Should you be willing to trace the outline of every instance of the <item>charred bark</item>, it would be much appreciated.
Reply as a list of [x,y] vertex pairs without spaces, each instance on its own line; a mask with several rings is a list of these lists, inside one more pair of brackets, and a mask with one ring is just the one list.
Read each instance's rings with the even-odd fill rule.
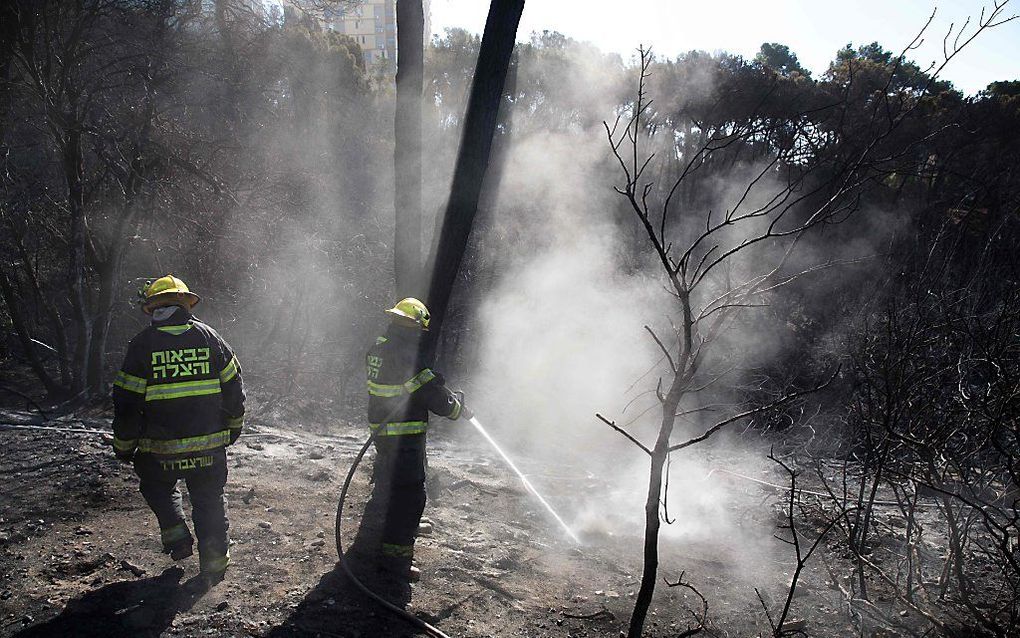
[[396,101],[394,122],[395,228],[394,255],[395,297],[420,296],[419,288],[423,285],[422,268],[422,95],[424,68],[423,56],[424,44],[424,14],[421,0],[397,0],[396,6],[398,54],[396,76]]
[[63,167],[67,188],[67,200],[69,216],[69,243],[68,278],[74,323],[75,345],[73,360],[72,390],[76,395],[89,386],[88,369],[92,331],[86,295],[86,231],[83,183],[84,179],[84,160],[82,150],[82,132],[80,126],[73,124],[65,131],[62,152]]
[[645,533],[643,547],[643,569],[641,582],[631,617],[628,632],[628,638],[640,638],[655,589],[658,571],[658,539],[661,522],[660,515],[660,505],[663,499],[663,479],[667,458],[670,452],[670,439],[674,426],[679,404],[683,396],[683,384],[677,375],[673,380],[662,406],[662,417],[655,445],[651,451],[651,463],[648,488],[645,505]]
[[428,301],[432,314],[432,330],[424,345],[427,360],[434,360],[437,342],[477,211],[491,152],[506,77],[525,0],[493,0],[489,10],[466,112],[462,137],[449,198],[435,251]]

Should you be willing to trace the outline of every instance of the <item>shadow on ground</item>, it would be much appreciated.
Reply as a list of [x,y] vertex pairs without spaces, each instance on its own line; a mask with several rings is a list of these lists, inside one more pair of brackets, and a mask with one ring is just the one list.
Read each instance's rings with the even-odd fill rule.
[[[267,638],[280,638],[321,633],[325,635],[355,638],[379,637],[384,636],[392,638],[418,635],[410,624],[387,611],[359,590],[349,579],[338,564],[333,570],[323,575],[316,585],[285,620],[267,634]],[[407,583],[377,575],[355,562],[351,567],[365,586],[400,608],[405,608],[410,599],[410,587]]]
[[[280,638],[321,633],[325,635],[353,638],[382,637],[393,638],[418,635],[409,623],[386,610],[362,591],[347,575],[338,562],[333,570],[323,575],[289,616],[282,623],[267,634],[267,638]],[[350,546],[345,548],[345,555],[351,570],[365,587],[401,609],[406,608],[411,598],[411,588],[406,579],[379,569],[379,543],[386,500],[384,493],[376,489],[362,514],[357,534]]]
[[54,618],[27,628],[15,634],[16,638],[40,638],[56,636],[103,637],[156,637],[163,633],[170,625],[177,613],[190,609],[208,590],[198,575],[181,584],[184,569],[172,567],[163,571],[160,575],[143,579],[111,583],[68,602],[64,609]]

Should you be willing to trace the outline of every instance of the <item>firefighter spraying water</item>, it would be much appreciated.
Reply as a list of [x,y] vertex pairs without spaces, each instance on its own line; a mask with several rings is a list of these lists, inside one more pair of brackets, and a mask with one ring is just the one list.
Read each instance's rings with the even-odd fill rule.
[[341,490],[336,518],[335,539],[342,568],[356,586],[387,609],[437,638],[448,638],[442,631],[382,597],[365,586],[350,568],[345,553],[342,531],[344,505],[353,476],[368,448],[374,444],[376,453],[373,469],[374,489],[361,524],[365,526],[373,508],[382,519],[377,542],[376,568],[400,579],[417,580],[421,572],[412,564],[415,542],[426,500],[425,488],[426,442],[430,414],[468,420],[496,451],[575,543],[580,543],[578,538],[479,422],[465,405],[463,393],[448,389],[441,374],[424,365],[419,357],[418,338],[429,328],[430,314],[425,305],[416,298],[405,298],[386,311],[392,319],[386,334],[379,337],[367,355],[368,418],[371,434],[354,459]]
[[412,563],[415,543],[426,502],[426,438],[431,414],[455,420],[472,416],[464,404],[464,396],[447,388],[443,376],[424,362],[419,352],[420,335],[429,329],[430,315],[425,305],[416,298],[404,298],[385,311],[391,320],[384,334],[378,337],[366,356],[368,403],[368,420],[377,453],[373,465],[374,490],[366,509],[366,519],[373,518],[378,527],[377,566],[383,571],[416,580],[420,572]]

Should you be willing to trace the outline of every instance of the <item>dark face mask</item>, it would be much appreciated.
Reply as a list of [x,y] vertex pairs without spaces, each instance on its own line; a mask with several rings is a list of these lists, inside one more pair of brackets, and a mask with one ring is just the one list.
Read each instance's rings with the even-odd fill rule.
[[172,317],[185,314],[180,306],[162,306],[164,307],[157,308],[152,311],[152,322],[164,322]]

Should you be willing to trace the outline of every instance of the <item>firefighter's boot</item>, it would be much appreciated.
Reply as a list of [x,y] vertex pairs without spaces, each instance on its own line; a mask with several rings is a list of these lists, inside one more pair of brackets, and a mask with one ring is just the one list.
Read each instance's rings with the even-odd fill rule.
[[378,563],[378,570],[382,576],[393,579],[397,581],[410,582],[419,582],[421,575],[420,569],[412,564],[410,559],[389,557],[382,557]]
[[174,561],[178,561],[193,555],[193,546],[194,540],[185,522],[180,522],[160,530],[161,532],[161,539],[164,553],[169,554]]
[[192,556],[194,552],[193,547],[193,543],[190,541],[182,541],[170,547],[164,547],[164,552],[169,554],[173,561],[179,561]]
[[413,552],[413,545],[397,545],[384,543],[378,563],[378,568],[385,576],[407,582],[417,582],[420,578],[420,570],[412,564]]
[[224,579],[226,569],[229,565],[230,559],[229,551],[223,551],[209,550],[203,551],[200,546],[200,574],[204,580],[206,585],[210,587],[216,585]]

